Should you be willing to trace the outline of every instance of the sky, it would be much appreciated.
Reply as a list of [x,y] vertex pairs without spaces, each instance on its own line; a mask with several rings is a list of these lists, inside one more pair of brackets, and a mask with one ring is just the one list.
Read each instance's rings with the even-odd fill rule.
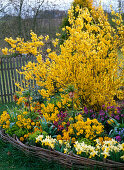
[[[116,10],[118,6],[118,0],[95,0],[93,1],[97,1],[93,3],[96,5],[98,5],[100,2],[101,1],[101,3],[104,9],[110,10],[110,5],[112,5],[114,10]],[[65,9],[69,9],[70,6],[73,1],[74,0],[56,0],[57,1],[54,0],[50,0],[48,1],[54,2],[55,1],[55,3],[59,5],[59,3],[60,5],[61,3],[60,8]],[[121,0],[123,3],[124,5],[124,0]]]
[[[45,0],[45,2],[49,1],[48,2],[50,3],[45,3],[47,5],[44,5],[44,9],[55,9],[64,10],[68,10],[70,8],[71,4],[74,1],[72,0]],[[112,5],[114,10],[117,10],[118,8],[118,0],[93,0],[95,1],[94,4],[96,6],[98,5],[100,1],[102,2],[101,3],[103,7],[104,10],[110,11],[110,5]],[[33,7],[35,3],[35,5],[38,4],[34,2],[40,2],[43,0],[24,0],[25,4],[24,4],[25,9],[27,5],[26,4],[31,4],[29,5]],[[7,10],[11,13],[12,11],[12,9],[9,5]],[[0,0],[5,3],[8,1],[6,0]],[[124,0],[121,0],[123,3],[124,6]],[[12,0],[16,2],[16,1],[20,1],[18,0]],[[16,16],[16,12],[14,12],[15,14]],[[0,14],[1,16],[1,12]]]
[[[73,1],[74,0],[46,0],[44,1],[49,1],[49,3],[53,4],[53,3],[57,5],[61,8],[64,8],[66,5],[67,10],[68,9]],[[105,8],[105,6],[109,6],[111,3],[115,9],[118,5],[118,0],[97,0],[93,0],[97,2],[95,3],[99,4],[100,1],[101,1],[102,4]],[[29,2],[33,4],[34,3],[37,1],[37,2],[40,1],[39,2],[43,0],[28,0],[26,1]],[[6,3],[8,1],[6,0],[0,0],[4,2],[2,3]],[[124,0],[121,0],[123,3],[124,5]],[[13,0],[15,1],[17,0]]]

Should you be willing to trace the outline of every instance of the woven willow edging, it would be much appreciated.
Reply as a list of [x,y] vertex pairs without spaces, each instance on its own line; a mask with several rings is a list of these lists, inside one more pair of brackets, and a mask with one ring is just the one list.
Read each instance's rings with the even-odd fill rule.
[[102,162],[86,158],[78,156],[71,152],[69,155],[59,152],[55,150],[51,150],[45,149],[39,147],[33,146],[29,146],[20,142],[18,138],[14,135],[13,138],[6,134],[4,130],[0,130],[0,135],[3,140],[10,143],[17,148],[21,150],[27,154],[27,153],[40,158],[43,159],[50,161],[55,161],[61,164],[63,164],[69,168],[75,167],[79,168],[83,168],[85,166],[92,166],[92,169],[94,166],[101,167],[102,167],[110,169],[124,169],[124,163],[121,163],[113,161],[106,159]]

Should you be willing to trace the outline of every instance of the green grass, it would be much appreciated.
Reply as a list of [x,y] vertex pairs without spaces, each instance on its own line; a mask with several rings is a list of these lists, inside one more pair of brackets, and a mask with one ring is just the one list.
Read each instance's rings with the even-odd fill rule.
[[3,111],[7,110],[7,108],[12,109],[15,105],[15,103],[13,102],[5,104],[0,103],[0,115],[1,115]]
[[19,170],[36,170],[40,169],[45,170],[63,170],[68,168],[62,168],[62,166],[54,163],[55,162],[49,162],[38,159],[40,158],[35,158],[32,156],[28,156],[26,155],[21,151],[13,147],[12,145],[5,143],[1,140],[0,141],[0,170],[14,170],[12,169]]

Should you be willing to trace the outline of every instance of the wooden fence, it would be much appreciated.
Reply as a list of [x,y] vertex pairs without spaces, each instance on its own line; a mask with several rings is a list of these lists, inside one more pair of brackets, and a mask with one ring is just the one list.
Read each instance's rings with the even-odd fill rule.
[[32,56],[19,56],[15,57],[6,57],[0,58],[0,102],[5,103],[14,101],[13,100],[13,96],[15,92],[19,90],[18,88],[15,84],[15,82],[20,83],[22,87],[25,87],[26,85],[26,83],[24,79],[24,75],[20,75],[17,71],[17,70],[21,71],[21,67],[23,66],[30,61],[32,62],[36,62],[36,58],[35,58]]

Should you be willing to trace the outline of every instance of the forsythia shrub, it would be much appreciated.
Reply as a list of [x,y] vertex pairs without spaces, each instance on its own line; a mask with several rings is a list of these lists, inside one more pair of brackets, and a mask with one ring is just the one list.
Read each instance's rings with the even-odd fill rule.
[[[101,10],[102,10],[100,6],[97,7],[93,6],[93,0],[74,0],[72,4],[74,8],[74,9],[73,13],[76,20],[78,16],[78,12],[76,10],[76,6],[79,5],[81,9],[82,8],[87,8],[89,10],[90,14],[93,18],[93,22],[94,24],[98,24],[99,22],[99,20],[98,19],[101,14],[101,12],[102,12],[102,15],[101,20],[104,22],[105,17],[107,19],[106,15],[101,11]],[[69,21],[69,15],[66,16],[68,17],[65,17],[62,23],[62,26],[60,27],[65,28],[65,30],[61,33],[60,40],[60,44],[63,44],[64,40],[65,40],[69,37],[68,30],[66,30],[66,25],[67,26],[69,26],[70,28],[71,25]],[[84,19],[84,23],[87,23],[87,20]]]
[[[42,52],[41,48],[48,39],[50,37],[46,36],[44,39],[42,36],[38,37],[35,33],[31,32],[31,41],[26,42],[22,39],[18,38],[14,41],[11,37],[5,40],[10,44],[12,48],[10,51],[16,51],[19,53],[26,54],[30,53],[37,57],[37,63],[30,62],[24,67],[24,71],[20,74],[24,74],[26,80],[35,79],[37,85],[43,87],[39,92],[42,96],[48,100],[58,92],[61,92],[63,96],[62,99],[67,98],[67,93],[64,97],[64,89],[68,88],[69,84],[73,85],[75,90],[73,100],[75,109],[86,106],[89,108],[94,108],[94,110],[99,110],[104,103],[106,108],[108,105],[108,101],[110,105],[117,105],[113,99],[114,95],[117,95],[120,99],[123,98],[123,92],[118,90],[120,86],[124,86],[123,77],[123,71],[118,75],[119,62],[117,56],[118,48],[124,49],[124,28],[122,19],[121,14],[116,14],[112,11],[114,16],[114,20],[112,21],[116,23],[116,28],[112,28],[109,23],[107,18],[104,14],[104,11],[100,7],[100,14],[98,17],[99,22],[95,24],[93,17],[87,8],[80,8],[80,6],[75,6],[75,10],[73,6],[68,12],[70,26],[65,27],[68,32],[69,36],[67,40],[60,47],[60,52],[59,54],[54,51],[50,52],[47,48],[48,55],[45,62],[42,58]],[[77,19],[74,15],[74,9],[78,14]],[[58,38],[53,43],[55,47],[58,42]],[[3,53],[8,50],[3,49]]]

